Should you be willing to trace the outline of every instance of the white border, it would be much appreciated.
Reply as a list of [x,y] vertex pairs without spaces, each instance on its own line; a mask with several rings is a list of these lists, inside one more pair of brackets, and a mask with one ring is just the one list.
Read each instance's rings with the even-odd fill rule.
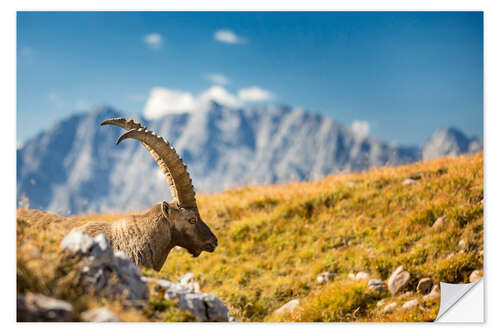
[[499,325],[498,310],[492,303],[489,307],[487,301],[498,299],[499,293],[498,264],[489,264],[489,254],[500,253],[499,244],[495,237],[499,235],[500,217],[497,201],[500,197],[500,165],[498,156],[500,137],[498,128],[500,124],[498,120],[500,109],[498,101],[499,90],[498,73],[500,17],[497,5],[498,1],[449,1],[431,0],[409,1],[404,2],[395,0],[326,2],[317,0],[299,1],[287,1],[257,0],[242,2],[224,0],[200,1],[180,1],[176,3],[161,1],[131,1],[127,0],[115,1],[92,0],[73,2],[58,0],[37,1],[33,0],[24,0],[15,2],[4,1],[1,6],[0,19],[3,48],[1,54],[1,116],[2,124],[1,145],[2,161],[1,165],[2,187],[0,205],[3,229],[1,242],[4,271],[0,274],[2,291],[1,314],[4,330],[17,329],[24,331],[40,330],[67,331],[109,330],[111,325],[93,325],[71,324],[54,325],[50,324],[23,325],[15,323],[15,224],[15,148],[16,70],[15,46],[16,42],[16,10],[218,10],[410,10],[485,10],[485,112],[484,117],[485,161],[485,255],[486,325],[478,325],[440,324],[250,324],[223,325],[179,324],[173,325],[151,324],[114,324],[114,329],[134,331],[146,325],[148,330],[179,330],[186,331],[213,330],[218,332],[240,330],[298,330],[311,329],[328,332],[336,329],[362,331],[366,329],[385,332],[395,330],[415,331],[439,329],[468,330],[475,330],[479,328],[491,328]]

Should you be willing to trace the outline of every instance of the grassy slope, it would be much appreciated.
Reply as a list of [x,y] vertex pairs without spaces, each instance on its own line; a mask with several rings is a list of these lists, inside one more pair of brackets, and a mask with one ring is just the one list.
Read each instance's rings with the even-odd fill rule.
[[[435,283],[442,282],[456,283],[466,282],[470,272],[483,267],[483,258],[480,252],[483,248],[483,154],[477,154],[469,157],[447,158],[395,168],[382,168],[366,172],[332,176],[313,183],[297,183],[284,185],[244,187],[215,195],[199,195],[198,201],[201,215],[219,238],[219,246],[214,253],[205,253],[193,260],[185,250],[172,252],[160,273],[148,270],[142,271],[146,275],[158,276],[174,280],[188,271],[193,271],[203,291],[213,293],[223,299],[234,316],[241,321],[279,321],[284,320],[307,321],[382,321],[433,320],[439,309],[439,300],[423,302],[414,311],[398,311],[385,315],[375,304],[382,298],[388,298],[389,294],[378,295],[367,291],[366,282],[353,282],[347,276],[349,272],[368,271],[371,276],[385,281],[397,266],[402,265],[412,274],[408,290],[414,291],[418,280],[423,277],[431,277]],[[293,298],[301,298],[301,307],[292,313],[280,316],[273,315],[273,311]],[[333,271],[337,276],[325,285],[317,285],[315,277],[322,271]],[[73,216],[78,221],[97,219],[112,220],[117,215]],[[431,227],[436,218],[445,215],[448,223],[436,230]],[[417,184],[406,186],[401,182],[408,177],[419,178]],[[458,244],[461,239],[466,239],[468,251],[460,253]],[[400,303],[407,299],[394,297]]]

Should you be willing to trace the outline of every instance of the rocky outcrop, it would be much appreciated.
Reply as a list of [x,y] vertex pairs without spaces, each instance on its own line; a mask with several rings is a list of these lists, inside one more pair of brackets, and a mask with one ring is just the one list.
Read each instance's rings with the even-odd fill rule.
[[219,298],[212,294],[198,292],[191,289],[182,284],[177,284],[165,279],[158,279],[143,277],[143,281],[144,281],[151,285],[155,293],[162,293],[165,300],[173,300],[176,302],[177,306],[192,313],[199,321],[218,322],[222,322],[233,321],[233,318],[229,315],[227,307]]
[[69,233],[60,244],[62,250],[70,252],[82,258],[79,265],[82,275],[81,285],[88,291],[97,295],[115,298],[120,298],[132,302],[147,300],[149,296],[148,289],[146,283],[142,281],[140,272],[137,266],[131,262],[125,253],[121,251],[113,251],[106,237],[102,234],[95,237],[91,237],[79,231]]
[[73,308],[70,303],[52,298],[39,294],[29,293],[25,295],[21,294],[17,296],[17,322],[58,322],[71,321],[73,313]]

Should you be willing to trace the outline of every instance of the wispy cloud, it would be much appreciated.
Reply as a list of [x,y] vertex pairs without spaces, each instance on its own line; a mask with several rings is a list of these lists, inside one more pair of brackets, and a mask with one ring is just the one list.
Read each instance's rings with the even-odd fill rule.
[[150,33],[152,34],[145,35],[143,39],[144,41],[151,49],[156,50],[157,50],[161,48],[163,44],[163,36],[158,33]]
[[352,123],[351,128],[355,136],[358,140],[361,140],[366,138],[369,136],[371,127],[370,123],[366,121],[365,121],[356,120]]
[[257,102],[265,101],[269,100],[273,98],[273,94],[271,92],[257,86],[252,86],[254,87],[245,88],[238,90],[238,96],[242,101]]
[[223,29],[215,31],[214,35],[214,39],[217,41],[224,43],[233,44],[240,44],[246,42],[246,39],[240,36],[239,36],[231,30],[227,29]]
[[236,95],[227,90],[223,87],[219,85],[214,85],[209,88],[198,95],[195,95],[190,92],[170,89],[165,87],[156,87],[152,89],[144,109],[144,116],[150,119],[159,118],[166,114],[190,112],[195,112],[203,109],[209,105],[211,101],[233,108],[244,106],[246,102],[251,102],[264,101],[273,97],[273,93],[258,87],[252,87],[239,90]]
[[62,109],[64,106],[64,101],[60,96],[55,93],[52,92],[48,94],[47,98],[48,100],[52,105],[53,106],[58,109]]
[[215,84],[220,85],[225,85],[229,83],[230,82],[228,78],[225,76],[221,74],[217,73],[209,73],[205,75],[205,79]]

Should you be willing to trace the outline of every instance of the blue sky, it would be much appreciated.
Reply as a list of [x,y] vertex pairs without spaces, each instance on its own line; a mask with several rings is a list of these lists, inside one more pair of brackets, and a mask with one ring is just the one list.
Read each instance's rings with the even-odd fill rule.
[[402,144],[422,144],[436,129],[446,126],[455,126],[469,135],[483,137],[483,16],[481,12],[398,12],[318,12],[310,13],[260,12],[118,13],[35,13],[19,12],[17,18],[17,139],[20,143],[76,111],[85,111],[98,104],[108,104],[126,113],[144,112],[151,118],[162,113],[193,109],[204,99],[214,98],[229,105],[285,104],[325,114],[349,126],[354,123],[381,139]]

